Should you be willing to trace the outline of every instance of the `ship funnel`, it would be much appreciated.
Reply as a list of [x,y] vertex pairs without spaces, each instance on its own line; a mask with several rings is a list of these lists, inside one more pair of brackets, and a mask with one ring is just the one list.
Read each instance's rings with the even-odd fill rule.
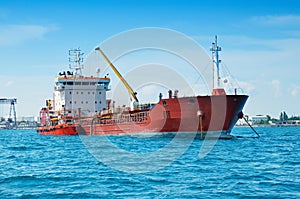
[[170,90],[168,91],[169,97],[170,100],[172,97],[172,90]]

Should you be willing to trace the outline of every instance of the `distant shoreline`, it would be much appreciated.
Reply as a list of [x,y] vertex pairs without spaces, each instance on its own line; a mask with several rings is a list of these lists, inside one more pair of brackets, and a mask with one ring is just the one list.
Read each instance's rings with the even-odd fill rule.
[[[277,124],[279,125],[275,124],[255,124],[250,126],[255,127],[300,127],[300,124],[279,124],[281,125]],[[242,127],[240,128],[246,127],[250,127],[247,125],[236,125],[233,127]]]

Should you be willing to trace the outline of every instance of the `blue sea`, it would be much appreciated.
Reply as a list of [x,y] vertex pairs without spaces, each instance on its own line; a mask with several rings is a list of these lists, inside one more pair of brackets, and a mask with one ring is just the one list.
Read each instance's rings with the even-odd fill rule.
[[[181,138],[171,145],[174,137],[143,137],[121,136],[104,137],[98,136],[42,136],[37,134],[35,130],[0,130],[0,198],[7,198],[254,198],[300,198],[300,127],[273,127],[255,128],[261,137],[256,139],[250,128],[233,128],[232,134],[241,137],[230,140],[192,140]],[[208,150],[200,152],[205,145]],[[177,154],[170,158],[167,154]]]

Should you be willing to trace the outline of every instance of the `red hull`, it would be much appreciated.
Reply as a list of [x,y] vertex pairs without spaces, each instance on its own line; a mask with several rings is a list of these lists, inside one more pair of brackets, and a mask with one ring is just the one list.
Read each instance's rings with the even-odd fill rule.
[[93,118],[77,119],[76,123],[80,125],[80,134],[95,135],[104,135],[108,134],[112,135],[129,134],[141,133],[160,132],[201,132],[205,133],[210,132],[222,132],[222,134],[229,135],[238,118],[238,114],[241,112],[248,97],[245,95],[218,95],[214,96],[209,96],[187,97],[179,98],[163,99],[150,110],[140,111],[137,113],[147,115],[143,117],[132,118],[127,121],[109,119],[104,121],[99,118]]
[[47,126],[43,126],[37,127],[37,132],[42,135],[78,135],[77,126],[74,124],[60,124],[62,125]]

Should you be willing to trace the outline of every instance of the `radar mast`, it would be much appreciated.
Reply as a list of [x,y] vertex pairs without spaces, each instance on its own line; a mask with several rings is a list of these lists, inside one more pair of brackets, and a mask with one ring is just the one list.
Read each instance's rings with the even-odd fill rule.
[[[215,88],[217,86],[217,88],[220,88],[220,78],[219,69],[219,65],[221,62],[221,60],[219,60],[219,51],[221,51],[221,46],[220,48],[217,44],[217,36],[215,36],[215,42],[212,43],[212,48],[209,50],[212,51],[213,67],[213,88]],[[217,84],[216,86],[215,83],[215,79],[217,79]],[[216,69],[216,78],[215,75],[215,67]]]
[[82,51],[78,48],[77,49],[73,49],[69,50],[69,68],[73,70],[75,70],[75,75],[80,76],[82,76],[83,62],[83,58],[81,57],[85,54],[80,52]]

